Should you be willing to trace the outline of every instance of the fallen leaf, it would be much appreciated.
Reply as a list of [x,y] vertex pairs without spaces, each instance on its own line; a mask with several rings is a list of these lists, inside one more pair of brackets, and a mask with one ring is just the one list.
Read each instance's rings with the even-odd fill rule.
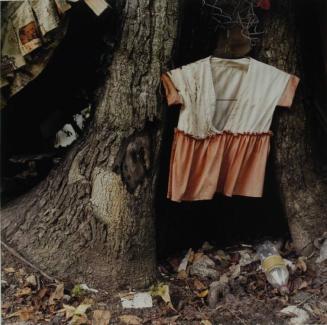
[[2,303],[1,305],[1,309],[7,309],[12,306],[11,304],[7,303]]
[[44,287],[40,289],[37,293],[38,298],[42,299],[46,294],[48,291],[49,290],[45,287]]
[[84,315],[74,315],[72,319],[69,323],[69,325],[84,325],[89,324],[89,322],[87,316],[83,314]]
[[303,281],[298,288],[300,290],[308,287],[308,285],[307,281]]
[[95,310],[93,313],[92,325],[108,325],[111,317],[111,315],[110,311],[106,310]]
[[219,281],[220,284],[224,285],[228,284],[229,280],[229,279],[227,275],[228,274],[222,274],[224,275],[220,276]]
[[214,259],[219,261],[220,264],[224,267],[226,267],[228,264],[230,260],[230,256],[225,254],[226,253],[222,250],[217,250],[214,256]]
[[137,325],[142,324],[142,319],[134,315],[123,315],[118,318],[123,322],[128,325]]
[[63,283],[59,283],[56,288],[54,292],[50,295],[49,301],[49,305],[53,305],[55,304],[63,298],[64,294],[64,285]]
[[81,315],[80,316],[86,313],[86,312],[90,307],[91,309],[91,305],[87,304],[81,304],[75,309],[75,313],[73,314],[77,315]]
[[307,266],[304,260],[305,260],[305,257],[299,257],[296,263],[296,267],[302,271],[302,272],[306,272],[307,270]]
[[88,305],[93,305],[95,303],[94,299],[87,297],[85,298],[84,298],[82,302],[81,303],[81,304]]
[[25,287],[21,289],[18,289],[15,295],[16,297],[20,297],[27,296],[31,294],[32,290],[30,287]]
[[33,304],[36,310],[39,310],[41,307],[46,308],[47,302],[48,304],[47,299],[44,299],[44,298],[48,291],[48,288],[44,287],[43,287],[32,297]]
[[204,290],[198,293],[197,294],[198,297],[203,298],[207,296],[208,294],[208,289],[207,289],[205,290]]
[[180,279],[186,279],[188,276],[187,272],[183,270],[179,272],[178,273],[177,278]]
[[75,312],[75,307],[70,305],[67,305],[63,304],[63,308],[65,312],[65,316],[67,320],[68,319],[72,318]]
[[222,250],[217,250],[216,252],[216,256],[220,258],[221,259],[225,260],[226,259],[230,259],[230,257],[226,255],[224,251]]
[[34,314],[34,308],[32,307],[29,307],[25,308],[19,311],[19,316],[21,320],[25,321],[29,320],[34,319],[35,315]]
[[195,259],[193,263],[190,267],[190,274],[204,278],[209,277],[207,278],[216,279],[219,275],[218,271],[215,268],[215,262],[212,260],[206,255],[201,254],[201,257]]
[[167,305],[168,303],[168,306],[174,310],[175,310],[171,302],[171,299],[169,293],[169,286],[163,283],[159,283],[158,285],[154,286],[151,287],[150,292],[152,296],[160,296]]
[[80,305],[76,308],[73,306],[63,304],[63,308],[65,312],[65,316],[67,320],[71,319],[70,323],[68,324],[73,325],[78,325],[85,324],[89,323],[86,314],[85,314],[87,310],[91,307],[91,305],[83,304]]
[[15,273],[15,269],[12,267],[8,267],[10,268],[4,268],[4,271],[7,273]]
[[285,315],[288,316],[292,317],[290,320],[289,324],[292,325],[297,325],[306,324],[309,320],[310,317],[306,311],[300,308],[291,305],[281,310],[280,313]]
[[204,290],[208,287],[207,286],[203,284],[200,280],[196,279],[194,281],[194,287],[198,290]]
[[19,320],[25,321],[29,320],[34,319],[35,315],[34,314],[34,308],[32,307],[28,307],[17,311],[7,316],[6,318],[18,317],[21,319]]
[[240,264],[236,264],[238,265],[232,265],[229,269],[231,273],[230,278],[233,279],[237,278],[240,274],[241,270],[240,268]]
[[226,295],[229,291],[229,286],[226,284],[230,281],[228,281],[228,277],[224,274],[225,275],[221,276],[219,281],[215,281],[210,284],[208,295],[208,303],[210,308],[216,308],[217,303],[219,298],[220,298]]
[[201,252],[197,252],[196,254],[195,252],[193,259],[193,263],[200,259],[204,254]]
[[185,256],[182,260],[178,267],[177,271],[179,272],[184,271],[186,271],[189,260],[190,257],[192,253],[192,249],[190,248]]
[[251,264],[253,262],[257,261],[259,258],[249,250],[241,250],[237,252],[239,253],[241,257],[239,262],[240,266],[245,266]]
[[212,325],[212,323],[208,320],[202,320],[201,323],[203,325]]
[[37,283],[36,278],[34,275],[31,275],[26,278],[26,283],[29,285],[33,285],[31,286],[36,287]]

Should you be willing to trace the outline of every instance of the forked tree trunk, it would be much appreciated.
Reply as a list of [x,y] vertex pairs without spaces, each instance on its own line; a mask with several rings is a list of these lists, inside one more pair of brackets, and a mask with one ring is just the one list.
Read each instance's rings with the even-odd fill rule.
[[122,36],[110,67],[108,77],[102,89],[94,119],[85,139],[71,149],[64,161],[57,169],[52,171],[48,178],[26,195],[18,199],[2,211],[2,240],[14,248],[21,254],[47,272],[57,277],[87,283],[96,287],[109,288],[131,285],[135,287],[148,285],[156,276],[156,267],[154,223],[154,199],[157,170],[162,131],[163,103],[160,93],[160,75],[163,68],[170,58],[176,34],[178,3],[173,0],[143,0],[121,2]]
[[327,184],[323,182],[323,178],[315,166],[314,160],[316,156],[313,144],[318,139],[313,139],[313,128],[317,127],[312,123],[312,117],[314,106],[309,100],[308,91],[310,85],[306,84],[305,76],[301,62],[300,36],[295,24],[295,13],[301,3],[294,0],[276,0],[270,14],[265,21],[265,30],[260,59],[285,71],[298,75],[301,79],[293,105],[290,111],[283,109],[277,110],[276,122],[273,130],[275,134],[272,151],[282,201],[293,241],[298,252],[304,254],[309,254],[312,249],[313,240],[327,230]]

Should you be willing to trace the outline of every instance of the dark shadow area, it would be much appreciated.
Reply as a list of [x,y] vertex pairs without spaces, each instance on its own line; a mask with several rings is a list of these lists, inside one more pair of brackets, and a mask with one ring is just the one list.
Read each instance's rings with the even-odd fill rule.
[[300,1],[298,7],[298,18],[296,27],[300,35],[301,44],[302,62],[305,73],[304,77],[306,95],[310,103],[311,108],[308,114],[310,124],[315,126],[309,129],[312,133],[316,168],[327,183],[327,91],[327,39],[326,35],[327,31],[327,2],[323,0],[314,0],[309,4],[305,1]]
[[268,237],[279,238],[288,238],[289,234],[287,222],[284,215],[274,174],[272,156],[268,161],[265,180],[264,193],[263,198],[255,198],[236,196],[232,198],[217,194],[212,200],[176,203],[166,199],[169,171],[170,152],[173,138],[173,129],[177,125],[178,113],[178,107],[168,108],[166,132],[164,136],[163,147],[157,193],[156,210],[158,258],[162,258],[181,250],[189,248],[198,248],[206,241],[221,247],[242,242],[248,243]]
[[[231,198],[219,194],[213,199],[209,201],[200,201],[176,203],[166,199],[168,181],[170,152],[172,144],[174,129],[177,125],[179,112],[179,107],[167,107],[165,130],[162,153],[156,206],[157,214],[157,235],[158,259],[163,258],[183,249],[200,247],[204,241],[208,241],[219,246],[224,246],[242,242],[252,242],[267,237],[284,238],[289,236],[287,221],[284,216],[275,180],[271,156],[268,162],[266,172],[264,194],[262,198],[239,197],[235,196]],[[192,62],[210,55],[215,47],[217,34],[215,27],[210,18],[210,12],[202,8],[201,1],[192,1],[184,2],[183,13],[184,19],[181,24],[180,42],[177,47],[173,68]],[[259,43],[251,52],[250,56],[255,57],[260,45]],[[258,17],[263,13],[258,11]]]
[[[176,203],[166,200],[170,153],[173,137],[173,130],[177,125],[179,111],[178,107],[167,108],[167,112],[164,138],[157,199],[157,235],[158,257],[163,258],[182,249],[196,248],[202,245],[204,241],[209,241],[219,246],[225,246],[238,242],[250,242],[261,240],[265,237],[289,237],[288,225],[284,215],[274,172],[273,159],[271,154],[268,161],[265,180],[264,194],[262,198],[233,197],[229,198],[218,194],[212,201],[205,201]],[[326,37],[327,25],[327,4],[322,0],[316,0],[309,4],[304,0],[296,4],[296,13],[298,37],[301,41],[301,56],[300,61],[303,65],[304,75],[300,77],[305,85],[306,97],[310,102],[308,116],[309,124],[314,126],[311,136],[315,147],[315,161],[320,174],[327,180],[327,99],[326,95],[327,75],[327,41]],[[176,49],[174,63],[170,68],[181,66],[205,57],[211,54],[215,46],[217,33],[210,17],[210,13],[201,7],[201,1],[192,0],[184,3],[184,18],[181,24],[180,41]],[[260,41],[253,49],[250,55],[255,58],[260,49]],[[264,15],[270,13],[258,10],[257,14],[260,20]],[[276,108],[276,114],[283,114],[287,113]],[[258,31],[262,30],[262,23],[258,24]]]
[[79,113],[82,109],[93,105],[95,91],[103,79],[113,46],[113,38],[116,21],[115,20],[114,10],[107,10],[100,16],[96,16],[85,3],[81,1],[75,4],[67,13],[69,20],[68,30],[63,40],[56,49],[48,64],[39,76],[9,100],[8,104],[1,112],[1,194],[3,203],[27,191],[45,177],[67,149],[65,148],[55,149],[53,145],[55,136],[58,130],[67,123],[74,124],[73,114]]

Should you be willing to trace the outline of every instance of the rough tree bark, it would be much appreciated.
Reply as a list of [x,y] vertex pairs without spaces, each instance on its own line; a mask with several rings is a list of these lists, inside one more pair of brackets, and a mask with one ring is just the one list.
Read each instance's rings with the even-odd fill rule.
[[281,69],[298,75],[301,80],[291,111],[277,110],[273,130],[275,134],[272,150],[273,158],[280,191],[280,195],[285,211],[294,244],[299,253],[308,254],[312,251],[312,241],[327,230],[327,220],[326,216],[327,208],[327,186],[316,167],[315,160],[316,155],[313,142],[318,140],[312,137],[312,129],[316,126],[312,123],[313,105],[309,98],[310,85],[306,83],[305,76],[301,62],[300,36],[296,26],[295,13],[301,10],[299,2],[292,0],[273,1],[274,6],[265,20],[265,33],[263,40],[260,59]]
[[136,287],[148,285],[156,276],[156,267],[153,203],[162,130],[163,102],[159,92],[160,86],[160,74],[170,58],[176,34],[177,26],[178,3],[172,0],[143,0],[141,1],[122,1],[118,4],[122,33],[98,101],[94,119],[85,139],[71,149],[63,163],[56,169],[52,171],[48,178],[26,195],[19,198],[2,211],[2,240],[39,267],[54,276],[76,282],[85,282],[96,287],[113,288],[129,285]]

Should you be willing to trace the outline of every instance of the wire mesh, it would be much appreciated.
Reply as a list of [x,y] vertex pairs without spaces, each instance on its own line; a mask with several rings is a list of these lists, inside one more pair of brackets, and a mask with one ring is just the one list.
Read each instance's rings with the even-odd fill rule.
[[259,20],[255,12],[255,7],[257,7],[258,0],[202,0],[202,5],[210,12],[210,16],[214,25],[215,30],[220,28],[224,29],[228,29],[234,25],[240,25],[242,29],[243,36],[250,39],[252,44],[256,43],[258,40],[258,36],[264,32],[258,30]]

